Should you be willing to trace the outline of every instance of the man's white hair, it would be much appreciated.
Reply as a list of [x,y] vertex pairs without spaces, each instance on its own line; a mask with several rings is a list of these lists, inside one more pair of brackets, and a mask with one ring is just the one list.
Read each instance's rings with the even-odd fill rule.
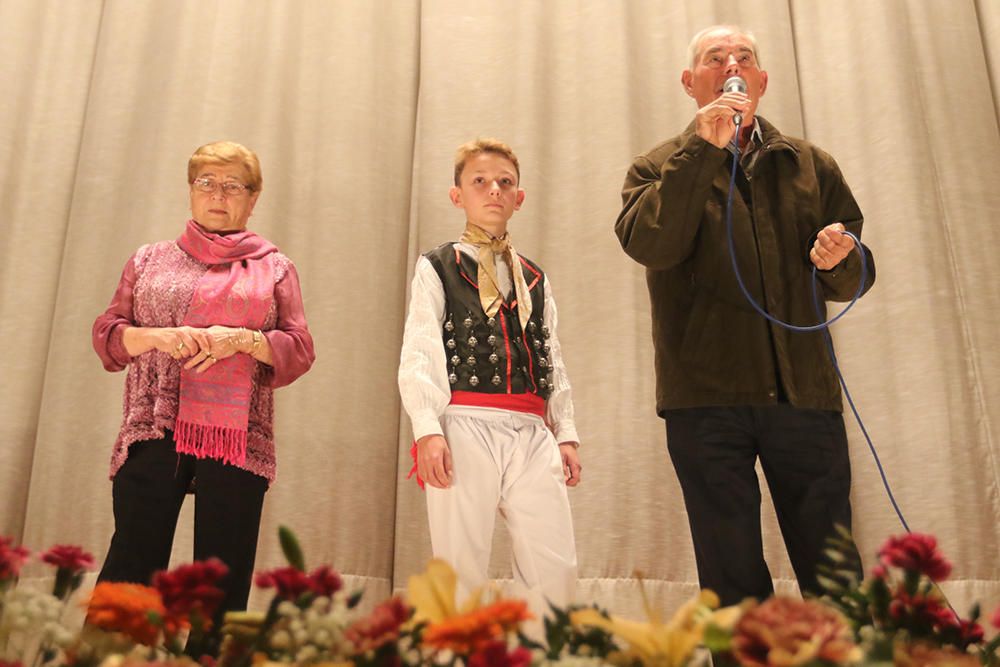
[[724,24],[710,26],[696,33],[691,40],[688,49],[688,68],[693,69],[697,65],[700,43],[705,36],[713,32],[725,29],[744,36],[749,40],[757,66],[761,68],[761,63],[757,41],[753,33],[736,25],[731,25]]

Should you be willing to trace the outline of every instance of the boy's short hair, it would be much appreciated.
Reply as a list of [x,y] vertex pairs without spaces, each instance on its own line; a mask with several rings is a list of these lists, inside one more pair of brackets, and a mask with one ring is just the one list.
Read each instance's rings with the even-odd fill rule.
[[514,165],[518,181],[520,177],[519,162],[511,147],[507,144],[497,139],[491,138],[477,138],[476,140],[470,141],[459,146],[455,154],[454,173],[454,180],[456,187],[461,185],[460,178],[466,163],[469,159],[483,153],[494,153],[507,159]]

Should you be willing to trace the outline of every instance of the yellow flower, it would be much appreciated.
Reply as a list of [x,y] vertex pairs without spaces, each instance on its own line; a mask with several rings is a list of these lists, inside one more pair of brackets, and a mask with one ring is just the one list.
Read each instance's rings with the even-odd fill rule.
[[408,579],[407,596],[409,602],[415,609],[413,622],[425,621],[431,623],[439,622],[456,614],[455,592],[457,580],[455,572],[447,562],[439,559],[432,559],[423,574],[413,575]]
[[738,607],[731,607],[713,612],[719,603],[718,597],[710,590],[702,590],[698,596],[684,604],[674,615],[668,623],[663,623],[658,613],[651,608],[640,578],[640,588],[648,619],[646,623],[633,621],[613,616],[607,619],[594,609],[579,610],[571,614],[571,622],[577,626],[592,626],[609,632],[628,643],[627,657],[639,659],[643,665],[659,667],[679,667],[686,664],[702,639],[705,627],[710,623],[724,629],[732,627],[742,610]]
[[432,558],[423,574],[411,576],[408,582],[407,597],[409,603],[415,610],[411,623],[425,622],[429,624],[423,639],[428,645],[463,653],[473,650],[485,641],[498,638],[509,632],[515,631],[521,621],[531,618],[525,602],[520,600],[503,599],[493,591],[488,604],[484,604],[484,589],[476,589],[459,609],[456,603],[455,595],[457,580],[455,572],[447,562]]

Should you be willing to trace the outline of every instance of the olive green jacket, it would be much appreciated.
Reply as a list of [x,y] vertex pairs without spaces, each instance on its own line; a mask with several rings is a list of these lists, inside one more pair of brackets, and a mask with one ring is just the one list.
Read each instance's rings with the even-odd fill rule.
[[[842,407],[838,381],[821,333],[793,333],[767,321],[749,305],[740,290],[731,263],[725,218],[732,155],[695,135],[693,122],[684,133],[660,144],[633,162],[623,187],[623,208],[614,227],[625,253],[647,268],[656,367],[658,411],[691,407],[776,404],[778,397],[778,370],[789,403],[797,407],[840,411]],[[804,140],[787,137],[758,116],[763,138],[750,178],[752,214],[738,191],[734,192],[732,221],[738,267],[753,298],[772,315],[798,326],[818,323],[812,295],[812,267],[808,252],[820,229],[837,221],[860,238],[864,219],[833,158]],[[821,317],[826,318],[825,300],[850,301],[861,277],[861,258],[854,250],[835,270],[818,273]],[[865,247],[868,269],[865,292],[876,278],[871,252]]]

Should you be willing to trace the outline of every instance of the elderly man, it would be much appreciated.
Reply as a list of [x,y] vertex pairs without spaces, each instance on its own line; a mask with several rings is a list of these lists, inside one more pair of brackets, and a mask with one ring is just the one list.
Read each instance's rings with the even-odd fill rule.
[[[741,291],[731,264],[725,219],[733,160],[738,158],[735,192],[732,197],[732,231],[737,264],[752,298],[773,316],[800,326],[818,322],[811,287],[816,266],[820,293],[825,300],[848,301],[858,289],[862,263],[846,230],[860,237],[863,217],[833,158],[807,141],[785,136],[755,112],[768,84],[753,35],[735,26],[712,26],[691,39],[689,66],[681,76],[682,85],[698,106],[693,122],[679,135],[660,144],[634,161],[623,184],[623,208],[614,227],[625,253],[647,268],[655,349],[658,414],[666,420],[668,449],[685,497],[701,586],[716,591],[725,605],[749,596],[764,598],[774,590],[762,550],[759,489],[754,463],[759,459],[773,498],[782,532],[801,590],[817,592],[816,566],[825,540],[836,523],[850,526],[850,468],[839,384],[821,332],[799,333],[774,325],[754,311]],[[875,279],[871,252],[863,247],[868,267],[866,291]],[[744,93],[725,85],[732,76],[742,78]]]

